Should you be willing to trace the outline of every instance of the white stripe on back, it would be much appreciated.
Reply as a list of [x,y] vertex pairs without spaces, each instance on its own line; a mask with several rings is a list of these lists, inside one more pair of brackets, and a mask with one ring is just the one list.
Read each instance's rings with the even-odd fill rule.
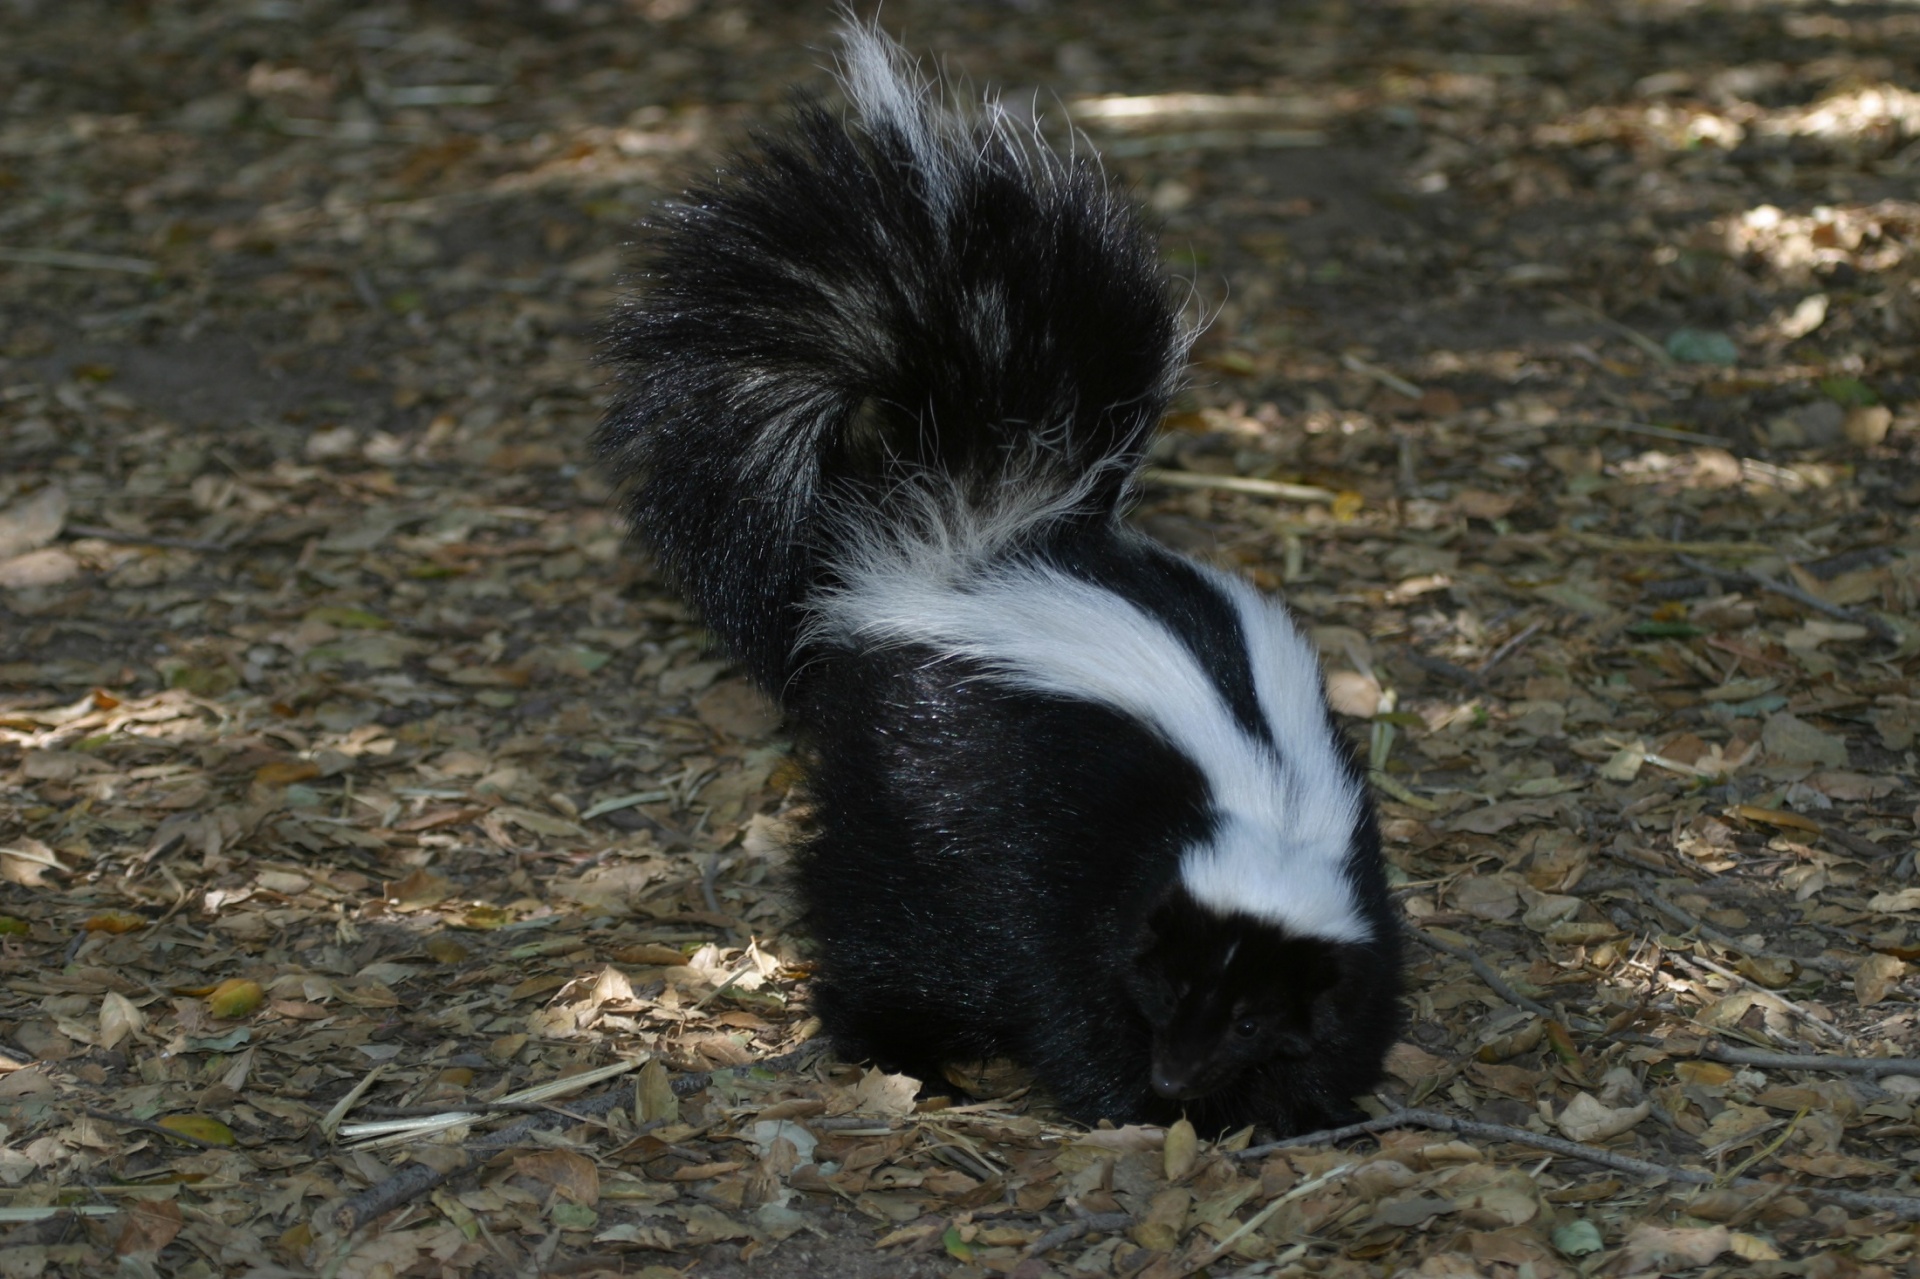
[[1240,912],[1281,925],[1296,934],[1353,942],[1372,937],[1343,871],[1360,805],[1358,788],[1342,766],[1327,718],[1316,657],[1283,609],[1230,576],[1203,569],[1205,580],[1232,603],[1245,634],[1260,710],[1279,746],[1278,753],[1246,732],[1192,652],[1166,625],[1122,597],[1042,562],[1000,559],[984,569],[957,556],[936,569],[931,547],[907,545],[886,556],[871,545],[849,566],[844,586],[817,597],[813,638],[863,644],[918,644],[981,664],[1019,687],[1104,704],[1140,720],[1195,762],[1207,782],[1219,820],[1213,837],[1182,855],[1181,879],[1197,901],[1222,912]]

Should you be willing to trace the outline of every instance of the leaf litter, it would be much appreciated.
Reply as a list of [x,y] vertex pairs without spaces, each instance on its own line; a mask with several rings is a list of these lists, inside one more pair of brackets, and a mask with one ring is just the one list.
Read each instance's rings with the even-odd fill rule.
[[1136,517],[1157,535],[1281,590],[1315,633],[1337,704],[1372,763],[1399,897],[1415,939],[1408,1026],[1363,1130],[1291,1144],[1173,1129],[1074,1129],[1001,1062],[920,1086],[820,1054],[806,1009],[808,951],[781,890],[783,847],[807,816],[777,719],[622,543],[583,451],[602,387],[589,356],[636,219],[816,75],[822,17],[790,7],[669,0],[438,10],[309,3],[140,8],[16,3],[0,21],[9,105],[0,134],[0,967],[0,1255],[11,1275],[115,1264],[151,1273],[885,1275],[1897,1275],[1914,1263],[1920,892],[1915,873],[1920,451],[1912,93],[1920,27],[1881,9],[1313,4],[1281,19],[1243,6],[888,7],[887,20],[978,79],[1057,92],[1155,214],[1212,316]]

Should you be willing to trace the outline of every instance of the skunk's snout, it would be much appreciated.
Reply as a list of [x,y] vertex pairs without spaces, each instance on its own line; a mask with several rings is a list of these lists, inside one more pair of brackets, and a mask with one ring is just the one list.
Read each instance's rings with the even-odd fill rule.
[[1151,1085],[1154,1091],[1159,1097],[1169,1100],[1184,1100],[1184,1085],[1181,1081],[1171,1076],[1155,1071],[1152,1077]]
[[1204,1090],[1198,1088],[1192,1071],[1182,1071],[1155,1062],[1150,1074],[1150,1084],[1155,1094],[1166,1100],[1189,1101],[1204,1095]]

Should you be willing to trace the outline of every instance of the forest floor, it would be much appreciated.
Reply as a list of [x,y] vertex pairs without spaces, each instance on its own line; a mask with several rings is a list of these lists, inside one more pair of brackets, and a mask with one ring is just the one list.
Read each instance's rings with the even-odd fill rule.
[[[951,73],[1073,118],[1164,225],[1165,249],[1211,319],[1137,517],[1155,535],[1282,591],[1322,648],[1336,705],[1369,753],[1411,951],[1409,1019],[1368,1134],[1267,1151],[1258,1132],[1198,1143],[1189,1128],[1078,1130],[1002,1066],[945,1102],[807,1049],[807,940],[791,931],[780,850],[805,808],[776,718],[630,552],[586,451],[606,385],[591,357],[639,217],[825,76],[833,19],[824,6],[696,0],[11,2],[0,9],[0,1273],[795,1276],[1920,1274],[1920,972],[1920,768],[1920,10],[1896,3],[888,1],[885,24]],[[453,1124],[379,1140],[353,1125],[452,1112]]]

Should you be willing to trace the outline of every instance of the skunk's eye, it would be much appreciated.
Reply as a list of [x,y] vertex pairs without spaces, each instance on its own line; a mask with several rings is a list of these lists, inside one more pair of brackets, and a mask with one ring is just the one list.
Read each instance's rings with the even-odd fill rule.
[[1244,1039],[1250,1039],[1256,1036],[1261,1028],[1259,1022],[1253,1018],[1243,1018],[1234,1024],[1233,1033],[1237,1036]]

